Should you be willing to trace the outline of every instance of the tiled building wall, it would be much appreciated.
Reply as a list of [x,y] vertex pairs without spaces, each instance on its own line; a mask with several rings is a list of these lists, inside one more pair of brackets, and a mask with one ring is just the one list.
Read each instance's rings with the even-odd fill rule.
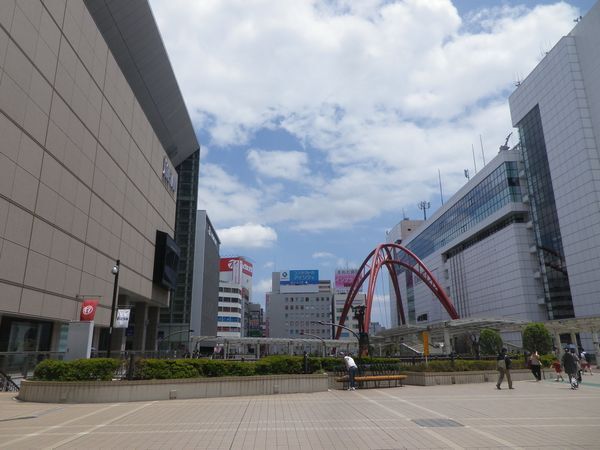
[[58,320],[72,320],[78,317],[77,295],[100,295],[101,305],[96,318],[97,323],[107,325],[114,281],[110,270],[117,258],[121,258],[120,286],[123,294],[134,293],[163,305],[167,300],[167,292],[152,285],[155,234],[157,229],[173,234],[175,200],[161,180],[164,151],[95,24],[82,1],[3,0],[0,4],[0,313],[34,316]]
[[600,91],[600,36],[597,31],[600,26],[600,4],[596,4],[569,36],[563,38],[537,66],[510,98],[510,104],[513,123],[517,124],[535,105],[539,106],[561,233],[574,308],[576,317],[599,315],[598,294],[600,290],[600,226],[600,108],[598,91]]

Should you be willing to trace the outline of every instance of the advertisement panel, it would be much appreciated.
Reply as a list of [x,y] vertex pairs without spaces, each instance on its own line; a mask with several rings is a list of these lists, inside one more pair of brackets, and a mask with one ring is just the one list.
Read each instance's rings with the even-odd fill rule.
[[318,285],[319,279],[319,270],[291,270],[289,271],[284,271],[280,272],[280,285]]
[[251,277],[253,274],[253,265],[249,262],[242,258],[238,257],[234,257],[230,258],[220,258],[220,272],[228,272],[239,271],[241,268],[241,272],[246,275]]
[[335,288],[338,289],[350,288],[358,271],[357,269],[340,269],[335,271]]

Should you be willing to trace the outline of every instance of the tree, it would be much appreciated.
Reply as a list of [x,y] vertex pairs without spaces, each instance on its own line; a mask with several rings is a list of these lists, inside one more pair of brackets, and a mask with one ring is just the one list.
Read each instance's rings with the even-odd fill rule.
[[523,347],[527,350],[531,352],[537,351],[541,354],[546,354],[551,353],[553,346],[552,337],[543,323],[531,323],[526,326],[523,332]]
[[486,328],[481,330],[480,335],[480,343],[481,353],[488,355],[493,355],[497,353],[501,350],[503,342],[501,337],[499,333],[495,330]]

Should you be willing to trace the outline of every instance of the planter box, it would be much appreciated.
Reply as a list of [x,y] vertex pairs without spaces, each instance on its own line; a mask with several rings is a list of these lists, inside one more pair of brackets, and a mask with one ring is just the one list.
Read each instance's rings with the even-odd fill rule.
[[[492,382],[497,383],[498,373],[496,370],[487,370],[483,371],[438,372],[401,372],[407,375],[407,379],[403,380],[403,384],[407,385],[426,386],[477,383]],[[516,369],[510,371],[512,381],[535,380],[530,370],[526,369]],[[331,389],[342,389],[342,383],[336,381],[336,376],[330,374],[329,381],[329,385]],[[542,378],[552,378],[552,371],[542,370]]]
[[237,377],[226,377],[159,380],[76,382],[22,381],[18,400],[47,403],[92,403],[146,401],[176,399],[281,394],[293,393],[322,392],[328,390],[328,378],[326,374],[312,374],[310,375],[276,375]]
[[[404,384],[411,385],[427,386],[438,385],[463,384],[491,382],[497,383],[498,371],[494,370],[486,370],[484,371],[443,372],[406,372],[407,378]],[[525,369],[510,370],[512,381],[534,380],[531,370]],[[545,378],[545,371],[542,371],[543,378]]]

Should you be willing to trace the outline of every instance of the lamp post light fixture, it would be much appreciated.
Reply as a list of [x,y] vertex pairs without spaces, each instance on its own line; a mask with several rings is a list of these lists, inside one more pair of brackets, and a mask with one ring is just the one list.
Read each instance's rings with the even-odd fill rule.
[[[190,334],[195,332],[196,331],[192,329],[188,329],[186,330],[182,330],[170,333],[167,335],[161,338],[161,342],[166,342],[166,339],[174,335],[185,333],[189,333]],[[189,352],[189,347],[190,337],[188,334],[188,350]]]
[[311,334],[303,332],[300,335],[307,336],[318,339],[321,341],[322,345],[322,357],[325,357],[326,355],[326,344],[324,339],[316,335]]
[[112,335],[114,326],[114,322],[116,306],[117,302],[118,286],[118,281],[120,269],[120,259],[116,259],[116,264],[112,267],[111,272],[113,274],[114,278],[113,296],[112,301],[110,323],[108,341],[107,358],[111,358]]
[[345,329],[350,332],[360,341],[360,338],[358,334],[353,330],[345,326],[333,323],[332,322],[316,321],[316,323],[323,325],[333,326]]

